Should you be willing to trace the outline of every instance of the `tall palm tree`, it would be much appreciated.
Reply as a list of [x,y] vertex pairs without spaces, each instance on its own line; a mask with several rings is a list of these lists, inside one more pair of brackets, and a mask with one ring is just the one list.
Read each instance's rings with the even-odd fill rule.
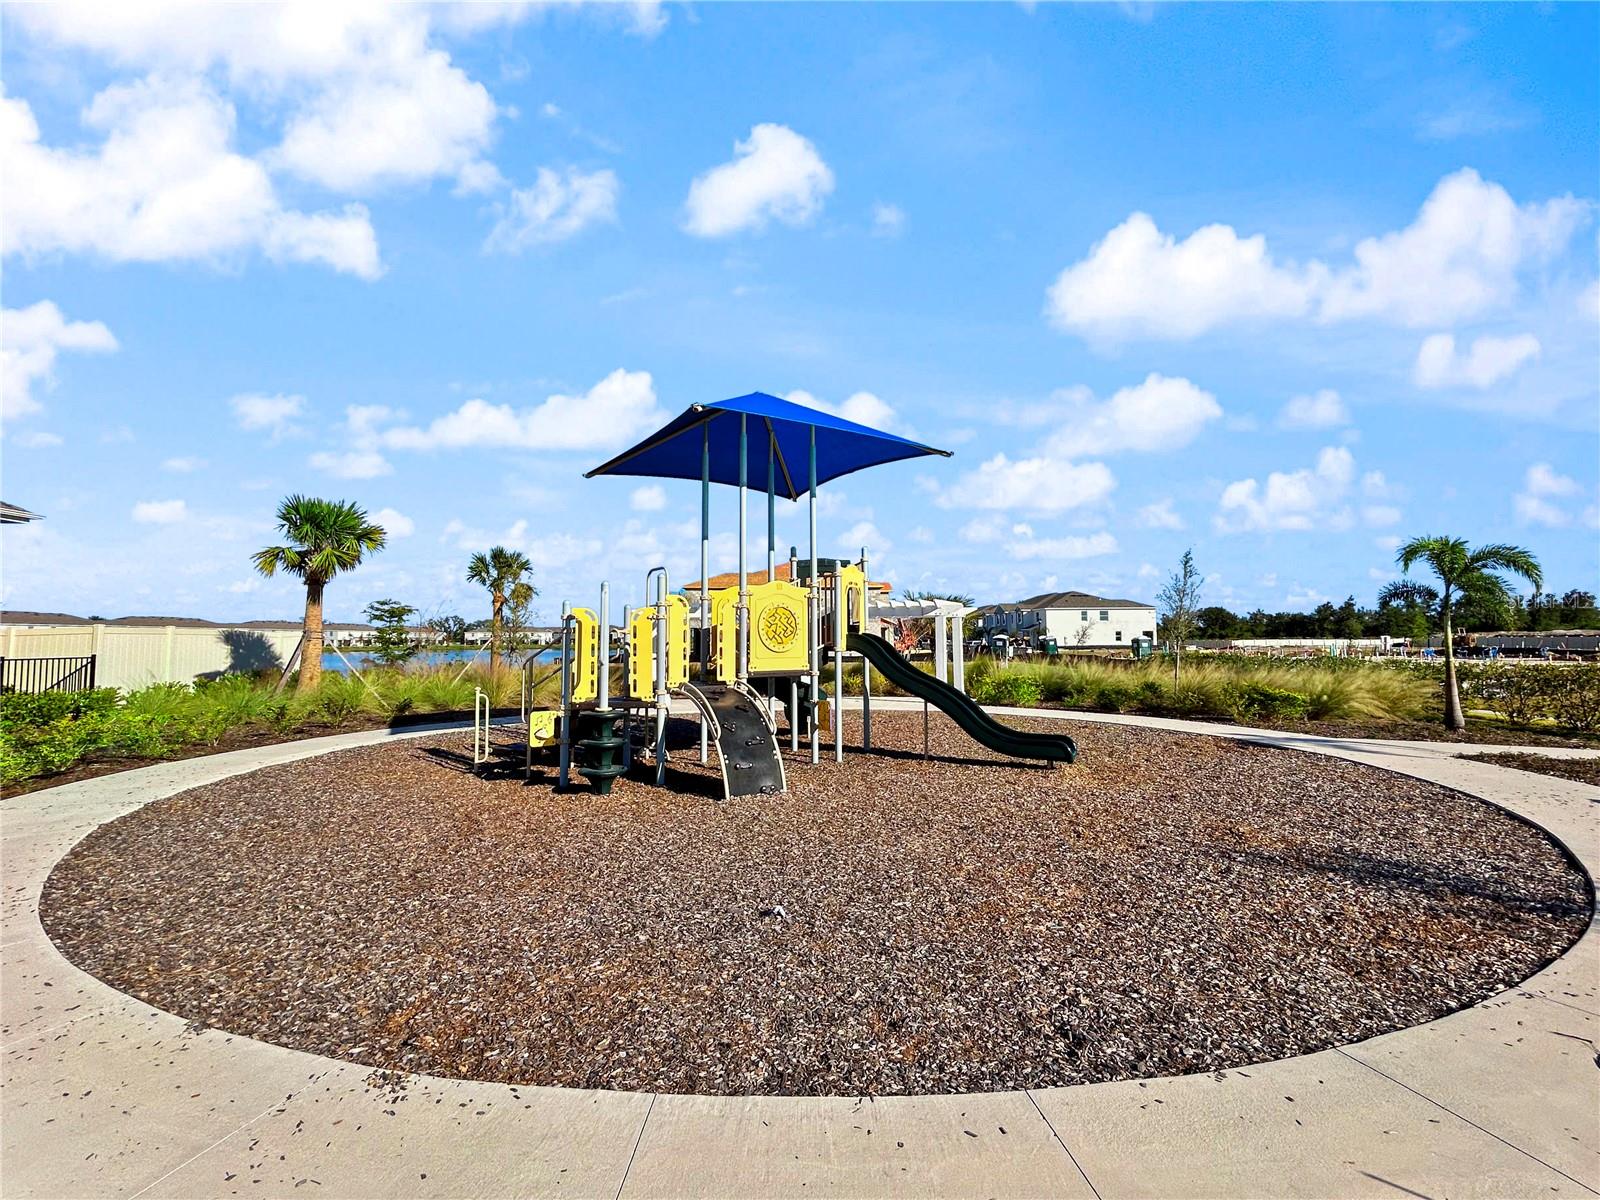
[[366,512],[353,502],[323,500],[296,494],[284,499],[277,512],[277,523],[288,544],[267,547],[253,554],[254,566],[268,578],[281,570],[302,580],[306,589],[299,681],[300,688],[314,688],[319,683],[322,665],[323,625],[323,595],[326,584],[338,574],[355,569],[368,555],[379,552],[386,544],[386,530],[369,522]]
[[484,553],[475,553],[469,561],[467,580],[484,586],[490,592],[492,607],[490,657],[490,672],[497,670],[502,646],[502,628],[504,612],[508,603],[514,611],[525,608],[537,593],[537,589],[523,577],[533,568],[531,562],[523,553],[497,546]]
[[1460,699],[1453,646],[1452,614],[1458,602],[1465,600],[1507,599],[1508,593],[1503,573],[1519,576],[1538,588],[1542,586],[1542,569],[1532,553],[1521,547],[1496,543],[1472,550],[1464,539],[1423,535],[1400,546],[1396,562],[1407,574],[1418,562],[1428,566],[1439,582],[1437,590],[1415,581],[1401,580],[1387,585],[1379,595],[1379,604],[1400,603],[1430,604],[1436,600],[1444,639],[1445,663],[1444,723],[1450,730],[1459,731],[1466,727]]

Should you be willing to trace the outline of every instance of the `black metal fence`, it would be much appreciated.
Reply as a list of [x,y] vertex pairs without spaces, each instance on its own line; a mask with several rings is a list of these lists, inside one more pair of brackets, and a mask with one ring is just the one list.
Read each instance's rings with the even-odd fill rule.
[[76,692],[94,689],[96,673],[96,655],[82,656],[17,658],[0,656],[0,691],[26,693],[61,692]]

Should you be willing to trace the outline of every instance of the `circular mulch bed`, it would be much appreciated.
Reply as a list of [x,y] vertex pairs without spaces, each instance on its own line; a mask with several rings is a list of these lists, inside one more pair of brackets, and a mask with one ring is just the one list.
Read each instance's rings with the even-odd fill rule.
[[[707,773],[682,752],[676,792],[625,779],[608,799],[464,771],[465,734],[352,750],[255,772],[163,799],[96,830],[57,866],[44,889],[43,924],[70,960],[115,986],[200,1024],[376,1067],[518,1083],[721,1094],[869,1094],[983,1091],[1221,1069],[1317,1050],[1426,1021],[1518,982],[1571,944],[1589,917],[1589,884],[1546,835],[1480,801],[1414,780],[1318,756],[1112,725],[1074,723],[1081,763],[1052,771],[994,759],[936,716],[933,761],[923,761],[921,715],[877,714],[874,753],[814,767],[791,760],[789,796],[711,804]],[[675,721],[675,739],[692,742],[696,726]]]

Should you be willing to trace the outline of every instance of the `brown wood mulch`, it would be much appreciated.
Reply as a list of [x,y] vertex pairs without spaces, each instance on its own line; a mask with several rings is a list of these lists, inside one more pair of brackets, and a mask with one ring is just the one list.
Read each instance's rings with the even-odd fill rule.
[[[713,804],[710,774],[680,751],[667,790],[624,779],[609,798],[469,773],[463,734],[353,750],[256,772],[161,800],[96,830],[58,865],[44,888],[43,923],[69,959],[117,987],[204,1025],[380,1068],[520,1083],[716,1094],[888,1094],[984,1091],[1222,1069],[1316,1050],[1429,1020],[1520,981],[1575,940],[1589,917],[1589,884],[1543,833],[1481,802],[1437,787],[1337,760],[1202,737],[1074,722],[1083,759],[1055,771],[995,759],[935,716],[932,761],[923,760],[921,715],[877,714],[874,753],[816,767],[792,758],[789,795]],[[695,726],[674,721],[674,740],[692,741]]]
[[1495,753],[1459,756],[1469,760],[1576,781],[1600,787],[1600,758],[1561,758],[1538,754],[1512,753]]

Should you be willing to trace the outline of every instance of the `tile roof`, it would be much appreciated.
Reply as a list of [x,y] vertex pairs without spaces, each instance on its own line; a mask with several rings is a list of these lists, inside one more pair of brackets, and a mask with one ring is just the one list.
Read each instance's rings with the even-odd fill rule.
[[[738,586],[738,575],[737,570],[713,575],[708,582],[708,590],[719,590],[724,588]],[[767,571],[763,568],[758,570],[751,570],[747,572],[748,585],[752,587],[767,582]],[[790,570],[789,565],[787,561],[776,564],[773,577],[781,581],[790,581]],[[892,585],[886,582],[873,581],[870,586],[875,591],[887,593],[892,590]],[[699,592],[700,581],[696,580],[682,586],[682,592]]]
[[1066,591],[1044,593],[1006,605],[996,607],[1033,610],[1044,609],[1100,608],[1111,609],[1154,609],[1154,604],[1123,599],[1106,598],[1080,591]]

